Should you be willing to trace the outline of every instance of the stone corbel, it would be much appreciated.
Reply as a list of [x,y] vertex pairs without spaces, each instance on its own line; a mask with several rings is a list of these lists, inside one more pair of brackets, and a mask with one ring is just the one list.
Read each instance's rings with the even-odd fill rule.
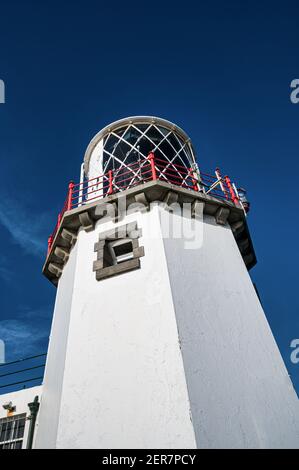
[[215,220],[217,224],[222,225],[226,225],[230,212],[230,209],[228,208],[223,207],[219,207],[215,215]]
[[69,257],[69,252],[64,248],[57,246],[56,245],[54,252],[55,255],[62,260],[63,263],[66,263]]
[[94,222],[91,218],[88,212],[87,211],[80,214],[79,215],[79,219],[81,224],[86,232],[92,231],[94,228]]
[[48,267],[49,272],[54,275],[55,275],[56,278],[59,278],[61,276],[62,272],[62,266],[55,263],[50,263]]
[[64,228],[63,228],[61,233],[61,237],[65,240],[72,246],[76,243],[77,237],[76,233],[68,229]]

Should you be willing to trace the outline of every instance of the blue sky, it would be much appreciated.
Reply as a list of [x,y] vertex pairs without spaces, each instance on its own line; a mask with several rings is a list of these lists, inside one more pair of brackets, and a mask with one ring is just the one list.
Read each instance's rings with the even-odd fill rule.
[[299,392],[299,366],[290,363],[290,341],[299,337],[298,263],[297,236],[298,225],[297,206],[298,181],[299,105],[292,104],[289,97],[291,80],[299,77],[298,42],[298,3],[294,2],[214,2],[150,2],[36,1],[12,1],[1,2],[0,55],[0,78],[6,83],[6,103],[0,106],[1,203],[0,208],[0,336],[7,341],[7,361],[46,350],[56,289],[41,274],[47,240],[64,199],[69,179],[78,180],[80,166],[86,146],[93,135],[108,123],[129,115],[157,115],[177,123],[189,134],[197,151],[197,159],[202,169],[211,170],[218,166],[240,185],[247,188],[252,207],[249,222],[259,264],[252,271],[252,278],[257,284],[266,314],[294,384]]

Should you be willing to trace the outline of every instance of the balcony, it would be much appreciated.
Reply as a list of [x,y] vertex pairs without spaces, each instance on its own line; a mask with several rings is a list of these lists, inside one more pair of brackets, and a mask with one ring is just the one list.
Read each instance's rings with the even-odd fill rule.
[[48,255],[51,250],[53,242],[61,224],[62,219],[65,213],[73,209],[88,205],[107,197],[146,183],[152,181],[159,181],[185,189],[198,192],[221,201],[229,202],[239,208],[243,208],[235,185],[228,176],[222,177],[219,169],[215,169],[215,175],[211,174],[203,173],[195,169],[172,163],[158,158],[151,152],[146,159],[140,160],[128,165],[124,165],[114,171],[110,170],[106,173],[94,178],[75,184],[72,182],[69,183],[67,195],[62,209],[57,218],[57,222],[53,231],[48,240]]

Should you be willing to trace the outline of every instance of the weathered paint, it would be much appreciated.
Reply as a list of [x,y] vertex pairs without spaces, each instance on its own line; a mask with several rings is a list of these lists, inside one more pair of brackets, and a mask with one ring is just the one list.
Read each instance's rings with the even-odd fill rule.
[[[141,243],[144,247],[145,255],[141,260],[141,268],[100,282],[96,281],[92,268],[95,257],[94,244],[98,239],[99,233],[115,226],[112,222],[100,224],[91,232],[80,231],[76,246],[60,279],[44,386],[44,396],[41,404],[40,425],[36,448],[178,448],[196,448],[195,436],[190,417],[190,407],[181,353],[157,208],[150,212],[130,214],[126,218],[126,223],[135,220],[142,229]],[[61,299],[72,291],[72,299],[67,305]],[[70,320],[63,327],[56,319],[62,316]],[[64,371],[54,377],[55,369],[65,363]],[[156,226],[156,236],[152,239],[148,231],[153,231]],[[66,353],[57,353],[65,348]],[[64,346],[67,333],[67,342]]]
[[[198,447],[203,448],[278,448],[299,447],[299,402],[251,280],[230,229],[216,224],[214,217],[205,216],[202,248],[195,250],[184,249],[184,239],[163,238],[172,293],[182,350],[194,428]],[[169,214],[169,218],[178,219],[175,223],[180,224],[178,216]]]
[[245,448],[298,447],[299,403],[236,243],[229,227],[217,225],[214,218],[207,216],[194,222],[196,233],[203,234],[203,244],[195,249],[186,249],[187,236],[167,237],[160,216],[180,223],[180,217],[156,206],[149,212],[129,214],[119,225],[136,220],[142,231],[141,243],[145,250],[140,269],[97,282],[92,267],[95,259],[94,244],[102,231],[115,227],[114,222],[98,223],[93,231],[80,230],[77,243],[59,281],[36,443],[36,448]]

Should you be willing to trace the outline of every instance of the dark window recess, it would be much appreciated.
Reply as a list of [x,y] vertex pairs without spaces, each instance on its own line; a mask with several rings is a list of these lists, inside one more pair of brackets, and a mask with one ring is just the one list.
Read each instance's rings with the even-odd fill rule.
[[133,245],[131,240],[124,238],[126,239],[120,239],[112,241],[106,241],[104,247],[104,267],[110,266],[114,266],[120,263],[128,260],[133,258]]
[[140,268],[140,258],[144,256],[144,247],[139,245],[139,241],[138,240],[141,235],[141,229],[138,229],[136,222],[131,222],[125,225],[117,227],[113,230],[110,230],[103,232],[99,235],[99,240],[95,245],[95,250],[97,253],[97,259],[93,264],[93,270],[96,274],[96,279],[99,281],[106,278],[127,272],[136,269]]
[[184,166],[188,169],[192,163],[192,156],[188,147],[174,131],[160,126],[145,124],[136,124],[123,127],[115,131],[106,138],[104,140],[103,169],[104,173],[111,169],[115,172],[115,177],[120,188],[126,179],[126,186],[128,186],[128,181],[133,174],[128,173],[128,167],[146,159],[151,151],[155,152],[156,157],[160,159],[167,164],[175,158],[179,164]]

